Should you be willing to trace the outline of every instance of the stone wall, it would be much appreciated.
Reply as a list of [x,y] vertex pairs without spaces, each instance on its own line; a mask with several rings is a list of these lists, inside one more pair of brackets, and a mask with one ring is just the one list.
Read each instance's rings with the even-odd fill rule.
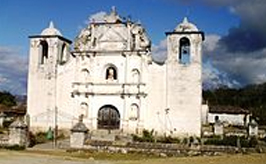
[[[84,151],[88,150],[93,151],[113,153],[121,153],[125,154],[130,153],[141,153],[166,157],[169,156],[187,156],[210,155],[218,155],[224,153],[230,154],[241,153],[253,152],[257,152],[259,151],[254,148],[240,148],[228,146],[220,146],[198,145],[194,145],[188,146],[190,145],[176,144],[153,143],[151,143],[135,142],[123,144],[117,142],[103,141],[89,141],[83,146],[82,150],[85,150]],[[81,150],[81,149],[73,149],[73,148],[68,151],[70,151]]]

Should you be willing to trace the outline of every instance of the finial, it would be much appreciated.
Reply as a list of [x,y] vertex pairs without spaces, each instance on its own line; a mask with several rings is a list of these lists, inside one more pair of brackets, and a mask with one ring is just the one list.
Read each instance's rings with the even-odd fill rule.
[[184,17],[183,22],[184,23],[188,23],[188,21],[187,17]]
[[82,123],[83,121],[84,115],[82,114],[80,115],[79,116],[79,122]]
[[54,26],[53,21],[50,21],[49,28],[54,28]]
[[117,14],[116,9],[115,5],[114,7],[113,5],[112,8],[111,13],[115,15]]

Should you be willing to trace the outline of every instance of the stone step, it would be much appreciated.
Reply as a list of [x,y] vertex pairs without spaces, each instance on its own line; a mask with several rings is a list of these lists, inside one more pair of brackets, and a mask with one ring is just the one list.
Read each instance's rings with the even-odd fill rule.
[[115,135],[116,135],[114,131],[102,130],[95,130],[91,132],[90,135],[90,139],[92,140],[107,141],[114,141],[115,139]]
[[127,134],[121,132],[121,130],[104,130],[100,129],[102,130],[97,130],[91,131],[88,139],[92,140],[105,141],[114,141],[116,140],[129,142],[133,140],[132,139],[131,135]]
[[103,135],[114,134],[118,134],[122,133],[121,130],[112,130],[98,129],[99,130],[94,130],[90,132],[92,135]]

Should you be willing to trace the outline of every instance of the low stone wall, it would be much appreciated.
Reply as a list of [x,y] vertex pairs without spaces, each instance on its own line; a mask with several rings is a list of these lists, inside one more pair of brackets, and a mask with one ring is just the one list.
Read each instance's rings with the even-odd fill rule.
[[1,135],[0,138],[0,147],[4,147],[8,145],[9,144],[9,140],[8,135]]
[[183,144],[174,144],[156,143],[134,142],[130,141],[126,139],[123,139],[119,137],[113,137],[112,135],[113,140],[99,140],[93,138],[88,131],[89,131],[83,122],[81,115],[79,122],[71,129],[70,144],[71,150],[85,150],[106,152],[110,152],[117,153],[115,152],[128,153],[144,153],[157,155],[162,156],[184,156],[207,155],[216,155],[222,153],[226,153],[233,154],[231,153],[250,152],[256,152],[256,149],[252,148],[240,148],[240,146],[236,147],[226,146],[217,146],[201,145],[197,143]]
[[240,148],[228,146],[220,146],[198,145],[194,145],[190,146],[181,144],[174,144],[152,143],[135,142],[129,143],[123,143],[107,141],[96,141],[90,140],[92,141],[88,141],[85,145],[83,145],[82,149],[70,149],[73,151],[78,150],[82,150],[86,151],[86,150],[102,152],[115,153],[139,153],[150,154],[160,156],[189,156],[208,155],[212,156],[213,155],[218,155],[224,153],[233,154],[238,153],[259,152],[254,148]]
[[266,137],[266,127],[260,126],[261,127],[256,126],[254,126],[259,128],[255,129],[255,130],[254,134],[251,134],[252,130],[250,130],[250,128],[253,129],[249,126],[250,127],[240,126],[225,126],[221,125],[222,131],[220,128],[220,134],[215,133],[215,130],[217,126],[215,126],[211,124],[207,124],[202,126],[202,137],[210,137],[219,135],[224,136],[238,136],[249,137],[254,136],[258,138],[262,139]]

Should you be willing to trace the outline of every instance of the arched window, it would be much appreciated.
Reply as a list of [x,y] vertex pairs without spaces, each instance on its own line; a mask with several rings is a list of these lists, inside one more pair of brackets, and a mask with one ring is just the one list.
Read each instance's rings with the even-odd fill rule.
[[47,42],[43,40],[43,41],[40,42],[41,53],[40,51],[41,55],[39,56],[41,57],[40,62],[40,64],[45,64],[48,58],[48,43]]
[[131,73],[132,75],[132,82],[135,83],[139,83],[140,81],[140,73],[138,69],[133,69]]
[[59,59],[60,64],[64,64],[66,62],[67,58],[67,48],[68,48],[66,44],[64,43],[62,46],[62,47]]
[[138,120],[139,116],[139,106],[137,104],[133,103],[134,104],[131,104],[129,116],[129,120],[135,121]]
[[180,39],[179,48],[179,52],[178,57],[179,61],[181,64],[185,64],[186,65],[190,63],[190,42],[188,38],[184,37]]
[[111,66],[107,68],[106,71],[106,80],[117,80],[117,71],[115,67]]
[[83,117],[86,117],[84,118],[88,117],[88,104],[86,102],[82,102],[80,105],[79,112],[78,111],[78,116],[83,115]]
[[89,81],[90,73],[88,69],[85,68],[81,70],[81,81],[86,82],[88,82]]

